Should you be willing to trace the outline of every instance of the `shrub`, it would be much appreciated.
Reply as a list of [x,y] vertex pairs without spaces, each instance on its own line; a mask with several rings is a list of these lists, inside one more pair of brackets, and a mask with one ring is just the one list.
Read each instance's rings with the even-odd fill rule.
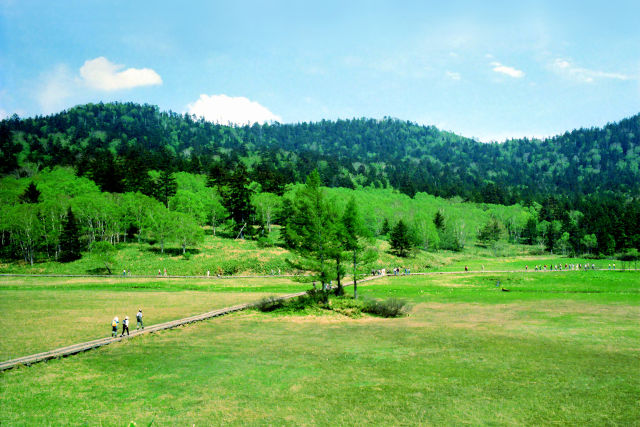
[[387,318],[392,317],[400,317],[406,315],[409,310],[409,306],[406,300],[391,298],[383,301],[375,300],[370,300],[366,301],[361,311]]
[[285,305],[285,301],[282,300],[277,297],[273,296],[269,296],[264,298],[255,304],[255,308],[262,312],[270,312],[283,307]]
[[257,247],[260,248],[266,248],[273,247],[275,246],[275,242],[269,237],[263,237],[265,236],[258,238],[257,243]]

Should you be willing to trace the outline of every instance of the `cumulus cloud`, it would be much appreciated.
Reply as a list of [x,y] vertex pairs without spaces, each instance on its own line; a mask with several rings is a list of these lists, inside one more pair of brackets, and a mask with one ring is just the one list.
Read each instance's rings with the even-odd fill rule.
[[493,71],[499,73],[507,75],[513,78],[522,78],[525,74],[524,72],[515,68],[503,65],[499,62],[492,62],[491,64],[493,67]]
[[99,57],[91,60],[87,60],[80,69],[80,75],[83,82],[90,87],[96,89],[106,91],[111,91],[132,88],[142,86],[158,85],[162,84],[162,79],[154,70],[147,68],[138,69],[134,68],[123,69],[125,65],[115,64],[104,57]]
[[626,74],[589,69],[575,66],[571,61],[559,58],[554,61],[552,68],[558,73],[575,80],[586,83],[592,83],[597,79],[631,80],[635,77]]
[[130,68],[123,70],[124,66],[112,63],[102,56],[91,60],[87,60],[79,70],[72,70],[65,64],[59,64],[51,70],[42,74],[40,78],[41,83],[35,86],[35,96],[45,114],[53,113],[77,103],[85,102],[96,97],[99,91],[101,99],[105,96],[102,92],[110,92],[144,86],[162,84],[162,78],[154,71],[147,68],[140,69]]
[[188,105],[187,108],[189,113],[203,118],[208,121],[223,124],[231,123],[241,125],[274,121],[281,122],[281,117],[276,115],[259,103],[244,97],[230,97],[224,94],[218,95],[211,95],[201,94],[198,100]]

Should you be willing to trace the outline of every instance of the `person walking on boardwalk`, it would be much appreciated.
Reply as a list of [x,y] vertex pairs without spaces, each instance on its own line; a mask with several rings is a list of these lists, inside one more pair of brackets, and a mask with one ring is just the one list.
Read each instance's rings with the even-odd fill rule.
[[142,311],[140,308],[136,316],[137,321],[137,325],[136,329],[144,329],[143,320],[143,316]]
[[130,317],[126,316],[123,321],[122,326],[122,332],[121,337],[123,337],[125,332],[126,330],[126,332],[129,337],[129,318]]
[[112,329],[112,337],[116,337],[117,335],[117,330],[118,322],[119,320],[117,316],[112,320],[112,325],[111,323]]

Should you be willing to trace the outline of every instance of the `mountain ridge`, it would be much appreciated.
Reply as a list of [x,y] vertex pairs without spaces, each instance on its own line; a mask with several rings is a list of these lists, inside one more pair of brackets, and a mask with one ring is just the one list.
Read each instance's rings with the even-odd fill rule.
[[[14,116],[0,122],[1,173],[19,173],[30,167],[73,166],[80,175],[89,175],[106,191],[142,190],[133,175],[144,170],[167,168],[214,175],[243,163],[256,181],[268,190],[279,192],[286,183],[302,181],[314,167],[318,169],[324,182],[331,187],[391,186],[411,196],[419,191],[445,197],[459,196],[468,200],[502,204],[543,199],[552,195],[577,196],[610,192],[631,195],[640,192],[640,114],[598,127],[576,129],[545,139],[526,138],[486,143],[428,126],[386,117],[382,119],[342,119],[330,121],[234,126],[217,124],[172,112],[163,112],[156,106],[132,103],[99,103],[80,105],[53,115],[21,119]],[[108,178],[110,168],[114,178]]]

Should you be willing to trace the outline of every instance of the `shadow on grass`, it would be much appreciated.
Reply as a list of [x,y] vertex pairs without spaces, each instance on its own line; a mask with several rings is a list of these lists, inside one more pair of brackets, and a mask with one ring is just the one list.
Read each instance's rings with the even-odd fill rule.
[[[164,255],[175,256],[179,256],[183,255],[181,248],[164,248]],[[143,250],[156,254],[162,254],[161,249],[156,247],[150,247]],[[202,252],[198,249],[188,249],[186,252],[191,255],[196,255]]]
[[90,275],[108,275],[110,274],[108,270],[106,268],[102,267],[98,268],[95,268],[86,270],[86,273]]

